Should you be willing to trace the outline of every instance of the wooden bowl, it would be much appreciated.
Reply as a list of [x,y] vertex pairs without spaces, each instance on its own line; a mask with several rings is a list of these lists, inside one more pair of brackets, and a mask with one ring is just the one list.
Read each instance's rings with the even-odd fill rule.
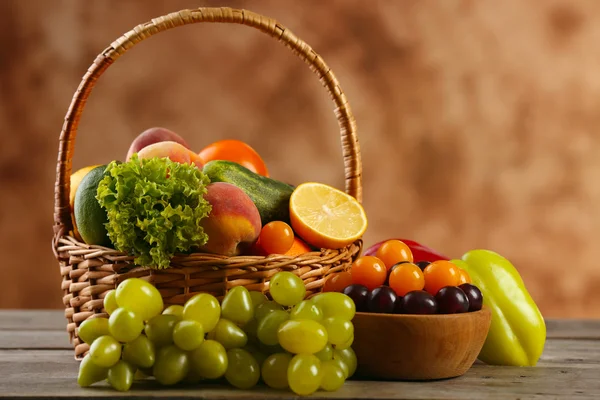
[[487,336],[491,321],[491,311],[485,307],[480,311],[457,314],[413,315],[380,314],[357,312],[353,320],[355,338],[352,347],[356,354],[358,361],[357,378],[381,380],[432,380],[456,377],[465,373],[475,362]]

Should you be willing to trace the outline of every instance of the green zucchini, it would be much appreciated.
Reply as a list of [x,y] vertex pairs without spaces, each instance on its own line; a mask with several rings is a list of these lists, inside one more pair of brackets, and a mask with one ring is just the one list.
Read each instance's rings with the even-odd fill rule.
[[283,221],[289,223],[289,201],[294,187],[286,183],[275,180],[255,173],[237,163],[223,160],[213,160],[205,164],[202,171],[207,175],[211,182],[224,182],[233,184],[240,188],[249,196],[256,206],[259,212],[263,226],[272,221]]

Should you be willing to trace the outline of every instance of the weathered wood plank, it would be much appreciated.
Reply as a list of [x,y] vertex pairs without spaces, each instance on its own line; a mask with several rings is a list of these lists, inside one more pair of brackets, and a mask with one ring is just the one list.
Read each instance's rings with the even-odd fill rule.
[[28,330],[24,331],[18,330],[0,330],[0,349],[73,349],[72,345],[69,342],[69,337],[66,331],[35,331]]
[[0,330],[59,330],[66,331],[66,327],[67,321],[62,310],[0,310]]
[[[318,392],[310,398],[385,399],[449,399],[453,398],[472,399],[495,399],[518,398],[524,399],[561,398],[600,398],[600,383],[598,376],[599,352],[587,363],[572,365],[567,362],[561,362],[553,352],[565,347],[567,341],[550,341],[551,345],[547,350],[551,356],[533,368],[499,367],[476,364],[464,376],[454,379],[431,382],[389,382],[349,381],[340,391],[333,393]],[[123,394],[112,391],[104,382],[91,389],[81,389],[76,385],[77,363],[73,360],[71,351],[59,350],[0,350],[0,393],[6,396],[66,398],[70,399],[92,397],[102,399],[107,399],[119,396],[174,399],[195,397],[205,399],[247,399],[254,398],[277,399],[294,398],[291,393],[271,390],[261,386],[249,391],[236,390],[224,385],[208,384],[167,388],[159,386],[152,381],[138,382],[130,392]],[[586,346],[599,346],[597,341],[577,341],[578,346],[571,346],[578,354]]]
[[546,321],[547,329],[547,337],[552,338],[563,338],[586,339],[600,339],[600,320],[589,320],[571,319],[561,320],[551,319]]

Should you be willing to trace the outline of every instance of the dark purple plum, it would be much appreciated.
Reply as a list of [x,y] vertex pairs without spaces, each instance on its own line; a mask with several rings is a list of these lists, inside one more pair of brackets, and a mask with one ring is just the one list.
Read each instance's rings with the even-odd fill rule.
[[437,314],[438,306],[436,300],[432,295],[425,291],[421,290],[416,290],[408,293],[403,297],[402,303],[402,307],[403,313],[408,314]]
[[481,309],[483,305],[483,297],[481,291],[474,285],[468,283],[464,283],[458,287],[464,292],[468,299],[469,303],[469,307],[468,312],[477,311]]
[[438,304],[439,313],[444,314],[466,313],[469,308],[469,301],[466,294],[459,288],[455,286],[446,286],[439,290],[435,297]]
[[418,262],[414,263],[423,271],[430,263],[429,261],[420,261]]
[[404,314],[403,307],[403,297],[401,296],[397,296],[394,307],[394,314]]
[[390,287],[386,286],[381,286],[372,290],[369,295],[368,302],[368,311],[375,313],[386,313],[390,314],[394,312],[395,304],[397,297],[395,293]]
[[357,312],[368,312],[368,301],[369,293],[368,289],[364,286],[359,284],[352,284],[343,289],[342,293],[350,297],[354,301]]

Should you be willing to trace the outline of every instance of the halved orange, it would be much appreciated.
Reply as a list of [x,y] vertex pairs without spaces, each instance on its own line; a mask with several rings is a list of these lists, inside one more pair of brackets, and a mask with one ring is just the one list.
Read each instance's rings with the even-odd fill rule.
[[319,248],[337,249],[345,247],[360,238],[367,229],[367,217],[361,204],[353,197],[335,188],[325,184],[312,182],[307,182],[296,187],[290,198],[290,219],[292,227],[297,234],[308,243]]

